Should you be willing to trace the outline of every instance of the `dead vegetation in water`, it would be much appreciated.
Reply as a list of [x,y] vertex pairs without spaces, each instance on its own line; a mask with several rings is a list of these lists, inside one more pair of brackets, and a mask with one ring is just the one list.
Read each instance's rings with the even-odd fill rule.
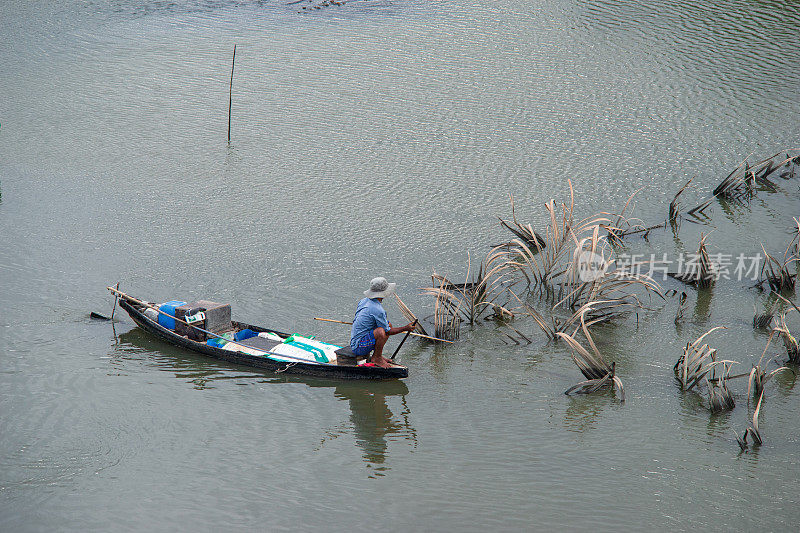
[[753,328],[763,330],[769,330],[771,326],[774,319],[775,313],[774,309],[772,305],[767,306],[763,313],[759,313],[754,304],[754,309]]
[[[510,221],[499,218],[501,226],[508,230],[530,249],[539,252],[546,247],[546,241],[539,233],[534,230],[531,224],[523,224],[518,221],[516,217],[514,198],[511,194],[510,199],[512,214],[512,220]],[[509,247],[512,244],[508,243]]]
[[[512,220],[501,220],[501,225],[515,236],[511,241],[493,248],[474,276],[468,259],[466,281],[458,285],[446,276],[434,274],[432,286],[423,288],[423,292],[436,297],[435,320],[441,331],[452,335],[462,321],[472,325],[485,316],[506,321],[514,317],[516,313],[531,316],[550,340],[558,339],[558,334],[576,323],[583,312],[589,324],[621,318],[645,307],[641,296],[663,295],[660,285],[647,276],[634,271],[623,275],[608,272],[614,264],[614,251],[606,235],[601,235],[601,231],[609,232],[609,218],[601,214],[575,222],[574,211],[574,190],[569,182],[570,202],[557,205],[554,199],[544,204],[550,221],[540,234],[529,224],[520,223],[512,198]],[[548,309],[541,312],[529,303],[532,296],[542,301],[549,301]],[[503,334],[517,344],[517,337],[530,341],[521,331],[514,336]],[[512,309],[506,300],[515,299],[520,306]],[[622,215],[615,218],[616,227],[624,225]],[[523,284],[523,296],[511,288]],[[569,316],[561,321],[555,317],[558,312]]]
[[773,330],[773,332],[779,335],[782,340],[788,356],[788,362],[796,365],[800,364],[800,347],[797,340],[790,332],[786,323],[786,313],[781,313],[778,320],[778,325]]
[[724,360],[716,360],[716,349],[710,347],[707,343],[701,344],[704,338],[714,331],[721,329],[726,329],[723,325],[712,328],[692,342],[685,346],[681,355],[675,364],[673,370],[682,390],[687,391],[692,389],[713,370],[715,366],[722,364],[730,365],[735,363],[734,361]]
[[[753,367],[749,375],[748,381],[747,392],[748,398],[752,390],[753,396],[762,396],[765,385],[776,375],[782,372],[792,372],[791,368],[777,364],[778,356],[768,357],[766,355],[773,337],[776,333],[780,335],[780,332],[773,330],[768,339],[763,352],[757,363]],[[770,372],[769,367],[772,362],[778,367]]]
[[750,155],[746,158],[724,179],[713,189],[711,197],[688,212],[688,214],[698,219],[706,217],[705,211],[711,204],[716,199],[733,203],[746,203],[752,198],[759,187],[770,192],[777,192],[777,187],[768,178],[786,163],[793,160],[787,154],[787,159],[779,160],[781,153],[779,152],[752,165],[749,161]]
[[[508,222],[503,226],[512,230],[516,237],[503,247],[495,249],[504,256],[504,271],[513,282],[523,283],[528,295],[545,296],[556,303],[547,311],[548,318],[535,309],[516,293],[512,296],[522,305],[523,313],[532,317],[549,338],[554,339],[557,333],[576,321],[577,311],[591,303],[589,323],[598,318],[611,319],[645,307],[639,296],[663,295],[660,286],[648,276],[632,270],[623,274],[613,272],[616,253],[610,241],[619,238],[634,225],[623,216],[633,197],[629,198],[620,215],[598,214],[576,222],[574,215],[575,204],[573,185],[569,182],[569,202],[558,205],[552,199],[544,205],[550,220],[540,235],[529,225],[521,224],[514,213],[513,226]],[[555,320],[554,311],[558,308],[570,311],[574,316],[561,325]]]
[[763,441],[759,429],[758,420],[763,399],[763,392],[759,397],[752,419],[750,426],[746,429],[742,437],[734,430],[734,432],[737,441],[742,451],[746,450],[748,446],[748,436],[752,437],[753,446],[759,446],[763,444]]
[[[654,229],[672,224],[676,240],[679,223],[685,219],[703,223],[711,220],[705,211],[715,199],[723,204],[746,203],[759,191],[776,191],[770,179],[781,166],[794,169],[795,162],[789,157],[779,162],[775,155],[751,165],[747,158],[717,186],[709,199],[691,209],[685,210],[686,197],[694,178],[684,184],[670,202],[667,223],[649,227],[630,215],[638,190],[630,195],[619,213],[603,212],[579,219],[576,215],[573,185],[568,181],[568,200],[558,203],[554,198],[544,204],[546,222],[535,226],[518,218],[518,203],[511,197],[511,218],[499,220],[501,227],[510,233],[510,241],[493,248],[474,277],[468,260],[466,282],[458,285],[445,276],[434,275],[432,286],[424,290],[436,298],[437,334],[456,333],[461,322],[477,323],[480,318],[502,319],[497,332],[506,344],[531,344],[531,337],[511,325],[511,318],[530,317],[549,341],[563,340],[570,348],[571,356],[586,380],[567,389],[566,393],[590,393],[605,388],[617,389],[623,402],[624,392],[614,362],[608,363],[596,346],[589,329],[598,324],[624,318],[648,309],[652,296],[665,297],[660,285],[639,269],[649,264],[625,265],[632,269],[624,272],[619,250],[628,236],[640,234],[645,237]],[[749,373],[730,375],[735,361],[719,358],[716,351],[703,340],[719,327],[711,329],[686,346],[674,367],[675,376],[683,391],[697,390],[705,384],[710,412],[733,410],[736,404],[730,383],[736,378],[749,378],[747,394],[760,397],[753,422],[740,441],[762,442],[757,420],[765,385],[787,367],[767,368],[775,362],[764,354]],[[800,218],[794,217],[792,237],[781,259],[765,253],[767,260],[762,269],[763,282],[775,290],[786,290],[796,277],[788,268],[796,264],[800,250]],[[718,278],[720,267],[714,264],[709,253],[709,233],[701,233],[696,254],[678,275],[670,275],[699,289],[709,289]],[[798,363],[798,342],[789,331],[784,313],[779,314],[773,329],[777,309],[769,305],[762,314],[754,309],[753,328],[772,331],[770,336],[780,336],[791,362]],[[687,305],[687,293],[670,290],[679,300],[674,320],[676,325],[683,321]],[[780,176],[787,179],[794,176],[793,170]]]
[[800,165],[800,155],[793,157],[787,153],[784,159],[779,152],[751,165],[749,155],[716,186],[709,197],[694,207],[685,211],[684,216],[679,199],[689,187],[694,178],[690,179],[687,183],[678,190],[669,206],[668,221],[672,226],[673,230],[677,230],[680,220],[685,217],[695,222],[706,223],[710,221],[710,217],[706,210],[716,201],[725,202],[735,204],[747,204],[759,190],[774,192],[778,191],[778,187],[769,178],[782,168],[790,169],[780,174],[780,178],[787,179],[792,178],[795,174],[793,165]]
[[[518,314],[532,317],[549,339],[556,340],[559,333],[577,323],[579,316],[585,313],[588,324],[620,318],[646,307],[641,297],[663,296],[660,285],[646,275],[634,271],[623,274],[608,272],[614,265],[614,250],[608,241],[635,226],[624,215],[634,195],[629,198],[620,215],[614,215],[613,221],[604,213],[575,222],[575,206],[573,185],[569,182],[569,201],[558,204],[552,199],[544,205],[550,222],[540,232],[517,218],[515,202],[511,196],[512,220],[500,220],[501,225],[514,235],[509,242],[493,248],[474,276],[468,259],[466,281],[462,284],[454,283],[449,277],[434,273],[431,286],[423,288],[423,292],[436,297],[434,318],[439,330],[452,336],[462,321],[473,324],[485,316],[506,321]],[[540,302],[548,301],[548,308],[540,312],[529,301],[538,297]],[[523,333],[515,330],[515,335],[502,334],[517,343],[517,337],[530,341]],[[520,306],[513,308],[507,302],[512,297]],[[559,313],[568,315],[562,319],[555,317]],[[524,285],[522,292],[512,287]]]
[[645,240],[652,230],[665,227],[665,224],[660,224],[645,226],[642,220],[633,217],[626,214],[629,208],[633,209],[633,201],[637,194],[645,188],[643,187],[630,194],[622,209],[619,213],[605,212],[599,214],[609,218],[610,222],[600,225],[607,233],[608,241],[613,245],[617,246],[622,245],[625,238],[632,235],[641,235]]
[[663,299],[663,293],[659,284],[649,276],[634,271],[621,273],[609,272],[614,262],[614,250],[604,245],[608,242],[598,235],[600,226],[594,226],[590,235],[576,242],[574,251],[561,286],[570,291],[555,305],[575,309],[592,302],[605,302],[602,307],[595,306],[593,310],[598,311],[618,313],[645,307],[637,293],[640,288],[645,295],[657,295]]
[[708,396],[708,407],[711,412],[720,412],[733,409],[735,405],[735,399],[728,386],[728,380],[741,376],[731,376],[731,370],[737,362],[725,359],[717,359],[716,349],[712,348],[706,343],[702,343],[704,338],[714,331],[727,328],[719,326],[709,330],[691,343],[687,344],[673,368],[675,376],[683,391],[689,391],[695,388],[701,381],[705,383]]
[[790,270],[798,262],[798,255],[792,251],[795,246],[794,238],[789,244],[785,250],[782,258],[780,259],[768,253],[762,243],[761,247],[764,254],[765,260],[760,272],[759,279],[759,285],[767,284],[771,290],[775,292],[794,291],[797,273]]
[[466,271],[465,282],[459,284],[450,280],[447,276],[433,273],[431,286],[421,289],[424,293],[436,296],[435,315],[436,329],[443,335],[435,335],[450,340],[458,336],[458,330],[462,321],[473,325],[487,314],[496,319],[505,320],[513,318],[514,313],[506,307],[506,303],[497,303],[505,296],[504,273],[506,268],[502,254],[498,250],[503,247],[497,247],[491,251],[485,260],[479,264],[477,272],[474,271],[469,253]]
[[[506,267],[523,278],[529,290],[549,291],[557,291],[561,289],[559,283],[567,272],[569,259],[573,241],[577,243],[580,237],[588,230],[603,223],[609,223],[608,219],[601,216],[590,217],[576,222],[574,218],[574,192],[571,181],[568,181],[570,199],[568,203],[562,203],[558,206],[553,198],[545,204],[549,222],[542,234],[535,232],[530,225],[524,225],[517,223],[512,232],[516,236],[503,249]],[[517,235],[520,229],[525,230],[524,236]],[[542,239],[544,244],[539,243]]]
[[691,260],[686,263],[686,272],[682,272],[671,274],[671,277],[700,289],[708,288],[712,286],[717,277],[717,268],[712,262],[708,253],[706,242],[709,234],[701,234],[697,252]]
[[680,188],[673,198],[669,205],[668,220],[673,227],[673,231],[677,229],[677,224],[679,223],[680,209],[679,197],[688,189],[691,183],[695,179],[693,178],[689,179],[684,186]]
[[576,338],[578,328],[571,336],[559,331],[557,335],[570,345],[572,358],[580,371],[587,379],[571,387],[564,392],[568,395],[573,392],[584,394],[592,393],[604,387],[609,386],[619,391],[621,403],[625,401],[625,396],[622,382],[615,372],[615,363],[608,364],[596,346],[582,314],[580,321],[580,329],[590,349],[585,348]]
[[706,378],[706,383],[709,399],[709,409],[713,412],[720,412],[730,410],[735,407],[735,401],[733,395],[729,389],[727,384],[733,364],[727,361],[722,361],[723,370],[717,379],[715,367],[712,371],[712,379]]
[[713,196],[720,198],[724,198],[733,201],[740,201],[743,197],[751,195],[759,184],[774,190],[774,185],[767,179],[769,175],[776,171],[779,167],[774,160],[780,154],[776,154],[768,158],[758,162],[752,167],[751,167],[747,158],[728,175],[712,192]]
[[[458,339],[460,335],[461,317],[457,305],[453,303],[452,298],[448,296],[449,292],[443,289],[434,292],[435,297],[433,318],[434,324],[434,336],[442,339],[454,341]],[[437,279],[434,272],[432,284],[432,288],[442,288],[437,286]]]

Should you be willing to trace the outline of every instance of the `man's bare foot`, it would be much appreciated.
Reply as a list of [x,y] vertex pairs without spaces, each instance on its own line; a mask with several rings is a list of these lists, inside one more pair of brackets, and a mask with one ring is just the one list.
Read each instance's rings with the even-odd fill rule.
[[382,357],[372,357],[371,362],[378,366],[382,368],[390,368],[394,366],[395,366],[392,362]]

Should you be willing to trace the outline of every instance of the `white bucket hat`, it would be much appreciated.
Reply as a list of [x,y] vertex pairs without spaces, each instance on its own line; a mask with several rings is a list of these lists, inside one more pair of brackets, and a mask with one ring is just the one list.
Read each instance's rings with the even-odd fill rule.
[[370,281],[370,289],[364,292],[365,297],[373,299],[376,298],[384,298],[389,296],[394,293],[396,287],[396,283],[390,283],[383,277],[376,277]]

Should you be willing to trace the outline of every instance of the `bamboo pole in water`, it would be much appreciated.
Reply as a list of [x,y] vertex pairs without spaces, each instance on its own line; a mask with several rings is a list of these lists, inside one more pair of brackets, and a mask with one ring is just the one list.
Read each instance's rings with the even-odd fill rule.
[[234,46],[232,61],[230,82],[229,89],[229,102],[228,125],[228,130],[227,141],[230,145],[231,117],[232,103],[232,85],[234,73],[235,57],[236,47],[236,43]]

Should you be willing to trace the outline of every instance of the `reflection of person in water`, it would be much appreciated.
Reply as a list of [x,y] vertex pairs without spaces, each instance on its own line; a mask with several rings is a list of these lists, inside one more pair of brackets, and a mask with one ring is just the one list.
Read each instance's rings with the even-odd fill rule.
[[[362,448],[364,461],[370,465],[382,465],[385,461],[388,447],[387,438],[393,435],[412,440],[416,445],[416,435],[408,420],[409,411],[405,399],[405,395],[408,391],[407,387],[400,381],[381,384],[376,384],[368,389],[362,384],[351,384],[345,383],[337,386],[335,390],[335,396],[349,401],[355,439],[358,446]],[[403,409],[398,418],[395,418],[386,401],[386,396],[398,395],[402,397]]]

